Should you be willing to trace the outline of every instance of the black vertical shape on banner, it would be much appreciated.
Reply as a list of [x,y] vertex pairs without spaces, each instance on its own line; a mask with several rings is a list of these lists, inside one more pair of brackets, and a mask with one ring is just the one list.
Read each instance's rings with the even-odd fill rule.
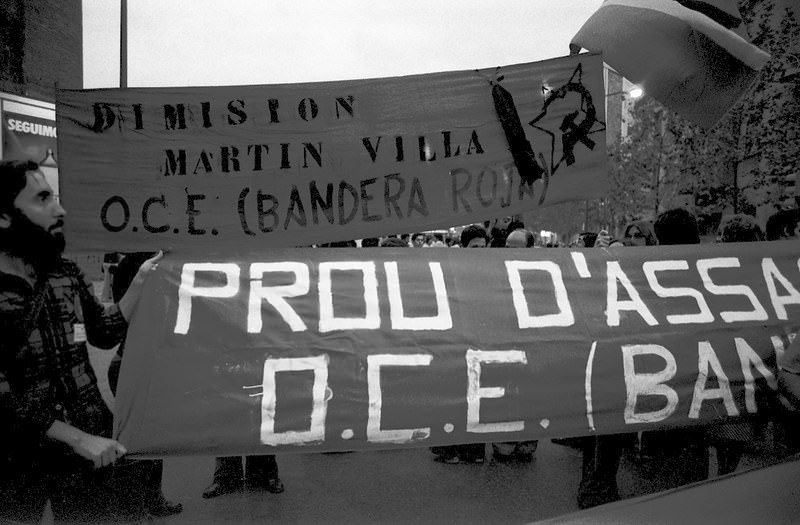
[[526,184],[530,185],[537,180],[542,178],[544,170],[536,161],[532,147],[526,136],[516,107],[512,96],[506,89],[499,85],[499,81],[504,77],[500,77],[495,81],[490,81],[495,110],[505,134],[510,151],[521,178]]

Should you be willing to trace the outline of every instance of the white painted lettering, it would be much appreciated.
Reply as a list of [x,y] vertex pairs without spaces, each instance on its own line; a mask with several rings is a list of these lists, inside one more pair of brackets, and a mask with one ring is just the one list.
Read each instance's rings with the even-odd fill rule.
[[701,259],[696,262],[698,271],[702,278],[705,288],[714,295],[723,296],[740,295],[748,298],[754,309],[747,311],[723,311],[718,315],[727,323],[749,321],[762,321],[768,319],[768,314],[757,298],[754,292],[747,285],[719,285],[713,282],[709,274],[710,270],[716,268],[740,268],[739,259],[734,257],[725,257],[723,258]]
[[[623,357],[624,374],[627,396],[624,418],[626,424],[637,423],[651,423],[665,420],[676,410],[678,402],[678,395],[676,391],[665,383],[674,378],[677,372],[677,365],[674,357],[665,347],[654,344],[639,344],[621,346]],[[664,360],[666,365],[662,371],[654,373],[637,373],[635,369],[635,357],[643,355],[655,355],[660,357]],[[661,409],[648,412],[636,412],[636,405],[637,401],[640,396],[661,396],[665,398],[667,404]]]
[[[770,296],[770,298],[778,319],[784,320],[788,319],[786,308],[786,304],[800,304],[800,293],[783,274],[779,271],[772,258],[764,258],[762,261],[762,271]],[[779,295],[776,286],[776,281],[779,282],[788,293],[785,295]]]
[[480,399],[485,398],[502,398],[505,394],[505,387],[480,387],[482,363],[504,363],[508,364],[517,363],[527,364],[526,352],[517,350],[499,351],[487,351],[468,349],[466,353],[468,386],[467,395],[467,431],[474,433],[507,432],[520,431],[524,429],[524,421],[499,422],[495,423],[480,423]]
[[[739,416],[739,411],[735,404],[729,381],[716,354],[709,341],[699,341],[698,346],[698,375],[695,383],[693,396],[688,416],[691,419],[698,419],[702,403],[707,400],[722,399],[728,416]],[[710,367],[717,379],[718,388],[706,388]]]
[[652,290],[661,298],[690,297],[694,299],[698,307],[699,312],[690,314],[671,314],[666,316],[666,320],[671,324],[710,323],[714,321],[714,317],[701,292],[690,287],[676,287],[668,288],[661,285],[657,279],[655,272],[684,270],[688,270],[689,266],[686,260],[667,260],[665,261],[648,261],[643,264],[643,271]]
[[[319,264],[319,309],[320,313],[319,330],[322,333],[338,330],[359,329],[370,329],[375,330],[380,328],[380,315],[377,280],[375,263],[371,261],[337,261],[333,262],[324,262]],[[362,273],[363,291],[363,296],[366,307],[364,317],[336,317],[333,308],[332,283],[332,271],[356,271]]]
[[376,443],[407,443],[427,439],[430,435],[430,427],[406,429],[381,430],[381,413],[383,401],[380,376],[382,367],[391,366],[429,366],[433,358],[431,354],[407,354],[403,355],[383,354],[367,356],[367,378],[369,402],[368,409],[367,440]]
[[[278,262],[274,263],[253,263],[250,267],[250,288],[247,327],[248,333],[260,333],[262,329],[262,301],[266,300],[281,316],[294,332],[307,330],[306,324],[286,300],[287,297],[296,297],[308,294],[310,287],[310,273],[307,265],[299,262]],[[263,286],[262,280],[265,273],[294,273],[294,279],[292,284],[285,285]]]
[[[560,268],[554,261],[505,261],[508,278],[512,293],[512,298],[517,317],[519,328],[539,328],[553,326],[567,327],[573,325],[575,321]],[[530,315],[529,306],[525,297],[521,276],[521,271],[543,271],[548,274],[554,286],[556,303],[558,309],[558,313],[538,315]]]
[[[328,369],[329,357],[324,354],[315,357],[267,359],[264,364],[263,387],[261,410],[261,416],[260,439],[262,444],[274,446],[281,445],[315,444],[323,442],[325,437],[325,425],[328,401],[326,394],[328,387]],[[275,433],[275,424],[277,393],[276,386],[276,373],[283,372],[313,370],[314,382],[312,388],[312,409],[309,429],[304,431],[287,431],[279,433]]]
[[[649,326],[653,326],[658,325],[658,322],[642,300],[637,291],[626,274],[624,272],[617,261],[607,261],[607,303],[606,314],[608,326],[620,326],[620,311],[634,311],[638,313]],[[620,283],[625,289],[631,300],[619,300],[617,283]]]
[[397,330],[447,330],[452,328],[453,324],[443,272],[439,262],[430,262],[429,267],[432,278],[437,307],[437,315],[428,317],[409,317],[405,316],[401,292],[398,268],[397,262],[384,262],[384,267],[387,280],[387,291],[389,300],[392,329]]
[[[191,320],[193,297],[222,298],[227,298],[236,296],[239,290],[239,282],[240,270],[238,265],[234,263],[187,263],[182,266],[181,282],[178,293],[179,298],[174,333],[184,335],[188,333]],[[223,286],[195,287],[195,276],[196,272],[212,272],[225,274],[226,282]]]

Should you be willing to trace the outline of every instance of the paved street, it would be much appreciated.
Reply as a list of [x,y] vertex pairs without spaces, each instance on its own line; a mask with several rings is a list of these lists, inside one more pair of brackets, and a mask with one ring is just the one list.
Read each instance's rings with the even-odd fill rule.
[[167,459],[164,486],[167,496],[183,503],[184,511],[181,515],[161,521],[172,524],[217,523],[300,523],[304,524],[359,523],[462,523],[466,524],[523,523],[576,510],[575,491],[579,477],[580,456],[576,451],[547,443],[532,464],[499,464],[491,461],[481,465],[447,465],[433,461],[433,455],[426,449],[336,454],[293,454],[278,457],[280,472],[287,490],[276,496],[266,492],[242,492],[204,501],[199,495],[211,479],[214,460],[207,458]]

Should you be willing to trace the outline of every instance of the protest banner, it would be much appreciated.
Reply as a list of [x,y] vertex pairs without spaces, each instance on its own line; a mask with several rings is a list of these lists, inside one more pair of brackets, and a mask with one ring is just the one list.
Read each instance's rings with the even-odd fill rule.
[[514,214],[561,201],[602,197],[606,189],[603,69],[601,56],[590,54],[496,68],[379,79],[259,86],[58,90],[57,105],[63,198],[70,211],[71,249],[77,252],[144,251],[167,248],[177,253],[247,253],[260,247],[288,247],[445,227]]
[[262,251],[247,258],[165,259],[150,276],[130,327],[116,407],[116,434],[131,453],[142,455],[227,455],[308,450],[321,451],[550,438],[693,425],[751,416],[763,410],[775,392],[776,359],[798,327],[800,275],[797,241],[615,249],[541,250],[290,249]]

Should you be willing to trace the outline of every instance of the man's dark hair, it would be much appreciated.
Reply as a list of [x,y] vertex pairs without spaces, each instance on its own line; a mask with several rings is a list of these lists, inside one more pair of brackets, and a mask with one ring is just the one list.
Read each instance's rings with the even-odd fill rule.
[[720,227],[720,242],[755,242],[764,240],[764,235],[760,227],[752,216],[741,214],[736,214],[726,219]]
[[698,224],[695,216],[687,210],[682,208],[670,209],[659,214],[654,224],[654,229],[660,245],[700,244]]
[[766,236],[767,240],[779,240],[785,238],[794,236],[794,232],[800,219],[800,209],[794,209],[782,210],[777,212],[768,218],[766,225]]
[[594,247],[598,234],[597,232],[582,232],[579,236],[579,243],[582,243],[583,247],[591,248]]
[[483,227],[479,225],[474,224],[466,227],[462,230],[460,238],[460,242],[462,247],[467,247],[470,241],[476,238],[482,238],[488,242],[488,236],[486,231]]
[[14,201],[19,194],[25,187],[27,183],[26,173],[30,171],[37,171],[39,168],[38,164],[32,161],[26,161],[13,160],[9,161],[0,161],[0,213],[13,213],[14,209]]
[[393,237],[389,237],[384,239],[380,243],[380,247],[408,247],[408,243],[401,238]]
[[356,240],[348,240],[346,241],[338,241],[327,243],[323,243],[318,245],[318,247],[343,248],[357,247]]
[[380,243],[380,239],[376,237],[371,237],[373,238],[365,238],[361,240],[361,247],[365,248],[370,247],[378,247]]

